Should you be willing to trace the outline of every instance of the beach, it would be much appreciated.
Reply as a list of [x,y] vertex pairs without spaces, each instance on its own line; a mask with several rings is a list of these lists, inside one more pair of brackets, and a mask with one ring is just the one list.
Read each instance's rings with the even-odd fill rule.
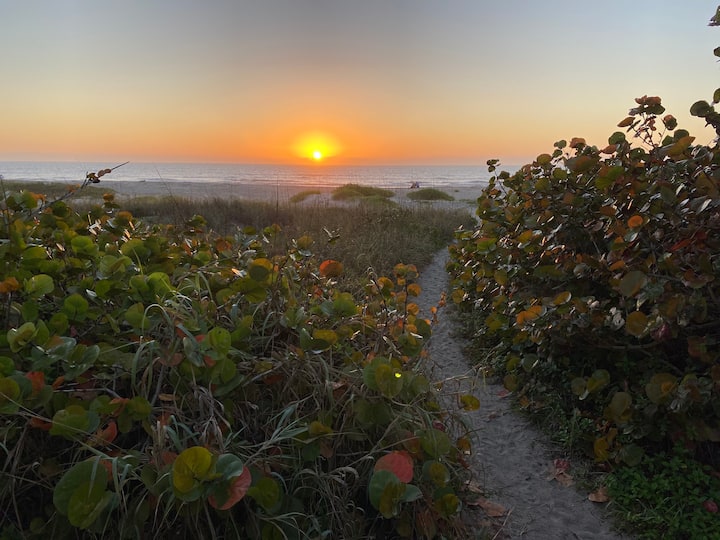
[[[317,192],[305,199],[306,204],[328,204],[333,202],[332,193],[338,186],[334,185],[328,186],[294,184],[290,185],[274,185],[266,183],[222,182],[202,182],[124,181],[112,180],[103,178],[97,187],[104,187],[114,192],[118,200],[136,197],[158,197],[169,196],[193,199],[235,199],[273,202],[277,201],[286,202],[299,193],[308,191]],[[448,206],[474,206],[475,202],[482,192],[484,185],[479,184],[475,186],[461,185],[438,188],[454,198],[454,201],[433,201],[432,204],[442,204]],[[406,197],[414,189],[408,188],[389,188],[394,194],[391,199],[400,204],[428,204],[428,202],[416,202]]]

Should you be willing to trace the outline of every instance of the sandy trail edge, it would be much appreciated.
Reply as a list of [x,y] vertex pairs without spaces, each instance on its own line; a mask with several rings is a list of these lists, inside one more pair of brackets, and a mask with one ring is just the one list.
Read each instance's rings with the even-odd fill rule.
[[[457,336],[458,330],[452,319],[451,306],[440,310],[438,323],[434,326],[429,351],[433,380],[447,380],[445,392],[471,393],[480,399],[481,406],[478,411],[467,414],[467,420],[476,434],[471,462],[477,481],[483,488],[488,499],[503,506],[508,511],[502,519],[506,520],[497,538],[521,538],[531,540],[563,540],[567,539],[598,540],[625,539],[629,538],[613,531],[609,519],[603,516],[604,507],[588,500],[587,495],[549,479],[554,458],[565,458],[561,451],[554,450],[537,428],[511,409],[510,398],[500,398],[502,386],[483,380],[470,366],[463,353],[467,342]],[[421,272],[419,281],[422,291],[418,304],[424,317],[431,318],[430,308],[438,304],[443,292],[449,289],[449,278],[444,267],[450,256],[446,249],[436,255],[432,263]],[[572,475],[572,464],[568,473]]]

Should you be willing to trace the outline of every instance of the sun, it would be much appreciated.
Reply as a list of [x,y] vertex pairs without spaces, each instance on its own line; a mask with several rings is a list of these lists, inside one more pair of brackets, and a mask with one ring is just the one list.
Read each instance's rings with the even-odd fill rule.
[[297,136],[291,145],[291,151],[296,157],[318,163],[324,162],[333,158],[342,152],[342,147],[336,138],[326,132],[313,131],[303,133]]

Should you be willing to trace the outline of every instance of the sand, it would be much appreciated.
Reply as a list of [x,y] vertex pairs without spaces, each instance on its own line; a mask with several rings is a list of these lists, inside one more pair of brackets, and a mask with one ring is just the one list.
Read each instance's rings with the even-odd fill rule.
[[[613,540],[627,538],[614,532],[604,504],[589,502],[588,495],[564,484],[573,473],[573,462],[561,449],[553,447],[542,433],[526,419],[512,409],[511,399],[501,385],[484,379],[469,363],[463,352],[467,344],[461,337],[450,306],[440,310],[429,346],[429,357],[432,367],[433,380],[447,381],[443,384],[446,405],[458,410],[456,394],[470,393],[479,398],[481,405],[478,411],[465,414],[475,435],[470,463],[473,477],[472,486],[477,498],[465,517],[471,528],[489,524],[499,538],[538,540]],[[419,304],[424,316],[430,318],[430,308],[438,303],[443,292],[448,290],[448,276],[444,269],[449,255],[444,251],[437,254],[432,264],[421,272],[419,283],[422,288]]]

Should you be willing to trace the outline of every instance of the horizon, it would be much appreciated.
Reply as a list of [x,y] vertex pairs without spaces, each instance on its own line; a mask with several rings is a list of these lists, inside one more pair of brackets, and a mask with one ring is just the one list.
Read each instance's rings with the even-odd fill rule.
[[700,0],[690,3],[614,0],[582,7],[555,0],[527,5],[525,1],[451,0],[441,6],[429,0],[348,2],[325,0],[281,0],[203,3],[163,0],[151,4],[137,0],[116,4],[89,4],[73,1],[42,0],[32,4],[1,0],[0,43],[4,59],[4,128],[0,134],[0,161],[182,163],[328,167],[409,166],[483,166],[488,159],[500,159],[501,163],[528,163],[559,140],[580,137],[601,148],[640,95],[659,95],[667,112],[702,143],[715,135],[687,111],[696,100],[709,99],[717,85],[718,66],[712,52],[720,36],[707,24],[717,8],[716,0]]

